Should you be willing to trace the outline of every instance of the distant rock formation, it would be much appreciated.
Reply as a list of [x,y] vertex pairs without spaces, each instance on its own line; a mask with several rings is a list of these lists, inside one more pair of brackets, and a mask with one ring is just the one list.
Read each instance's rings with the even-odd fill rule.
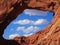
[[[0,0],[0,45],[60,45],[60,0]],[[44,10],[44,11],[47,11],[47,10],[52,12],[55,14],[53,15],[54,16],[51,23],[43,30],[38,32],[28,37],[19,37],[19,38],[17,38],[18,40],[16,40],[16,38],[13,39],[17,41],[7,40],[6,39],[2,38],[2,36],[4,32],[4,30],[7,27],[7,25],[9,25],[10,22],[15,19],[18,16],[18,14],[22,13],[24,9],[37,9],[37,10]],[[18,41],[18,40],[20,40]],[[17,43],[17,42],[19,42]],[[19,41],[20,41],[20,42]],[[18,44],[19,43],[19,44]]]

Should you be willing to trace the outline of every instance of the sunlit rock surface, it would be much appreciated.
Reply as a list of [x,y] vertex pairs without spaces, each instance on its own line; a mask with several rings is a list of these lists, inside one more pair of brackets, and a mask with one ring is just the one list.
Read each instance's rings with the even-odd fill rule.
[[[10,22],[18,16],[18,14],[22,13],[23,10],[28,8],[29,9],[35,9],[42,10],[46,10],[54,12],[54,16],[51,23],[49,24],[51,25],[49,25],[43,30],[32,35],[28,37],[20,37],[20,39],[21,39],[19,43],[20,43],[20,45],[60,45],[60,0],[0,0],[0,45],[16,45],[14,44],[18,45],[18,43],[17,43],[15,43],[18,42],[17,39],[16,42],[14,42],[16,41],[10,41],[6,40],[3,38],[2,37],[4,30]],[[25,40],[26,40],[26,41],[25,42]],[[8,42],[9,42],[9,43],[8,44]]]

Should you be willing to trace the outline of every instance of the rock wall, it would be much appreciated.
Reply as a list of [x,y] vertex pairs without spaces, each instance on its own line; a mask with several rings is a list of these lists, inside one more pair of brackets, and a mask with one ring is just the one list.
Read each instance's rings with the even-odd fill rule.
[[[60,10],[60,0],[0,0],[0,41],[1,43],[0,44],[3,45],[25,45],[23,44],[28,45],[59,45],[60,43],[59,44],[60,40],[60,34],[59,36],[60,32],[60,12],[59,14]],[[44,30],[40,31],[35,34],[32,35],[28,37],[20,37],[21,41],[20,39],[20,44],[16,43],[18,42],[16,39],[16,42],[12,40],[7,40],[2,37],[2,36],[4,32],[4,30],[11,21],[15,19],[18,15],[18,14],[22,13],[23,10],[28,8],[29,9],[34,9],[48,11],[46,10],[53,12],[54,13],[53,17],[54,16],[51,23],[49,23],[51,24],[47,26]],[[19,39],[18,37],[17,39]],[[15,39],[14,38],[14,40],[15,40]]]

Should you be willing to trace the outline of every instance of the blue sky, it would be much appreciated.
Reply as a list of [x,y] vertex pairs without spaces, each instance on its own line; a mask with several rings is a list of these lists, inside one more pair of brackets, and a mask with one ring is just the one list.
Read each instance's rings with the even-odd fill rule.
[[17,37],[15,36],[28,36],[33,34],[43,29],[50,23],[53,16],[53,13],[48,11],[44,11],[31,9],[26,9],[22,12],[24,13],[19,14],[19,16],[17,16],[17,18],[10,23],[5,30],[3,36],[5,39]]

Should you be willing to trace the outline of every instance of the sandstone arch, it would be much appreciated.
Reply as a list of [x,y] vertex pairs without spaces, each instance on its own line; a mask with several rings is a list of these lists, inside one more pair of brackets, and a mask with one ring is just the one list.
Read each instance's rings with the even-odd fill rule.
[[[44,0],[0,0],[0,40],[3,43],[2,41],[4,41],[4,42],[7,41],[2,37],[2,35],[4,33],[4,29],[7,27],[8,24],[19,15],[18,14],[22,13],[23,10],[28,8],[28,9],[37,9],[37,10],[44,10],[45,12],[47,9],[48,11],[52,11],[54,13],[54,16],[51,23],[49,26],[47,26],[47,28],[45,28],[43,31],[41,31],[35,34],[35,35],[30,36],[26,38],[29,39],[30,41],[28,45],[30,44],[30,45],[35,45],[35,44],[38,45],[38,44],[41,44],[42,45],[44,44],[45,41],[45,45],[48,45],[50,43],[51,45],[55,45],[56,42],[56,45],[59,45],[59,40],[60,38],[59,39],[60,35],[59,36],[60,24],[59,23],[60,22],[60,18],[59,18],[60,17],[60,13],[59,13],[60,12],[60,1],[59,0],[46,0],[44,1]],[[36,42],[36,38],[39,36],[39,38],[38,38],[39,40],[37,40],[37,43],[35,43]],[[54,34],[53,34],[54,32],[58,32],[57,34],[54,35]],[[52,36],[57,36],[57,38],[52,37]],[[39,36],[39,35],[43,35],[43,36]],[[50,43],[50,41],[54,41]],[[49,40],[49,42],[46,41]],[[51,30],[53,30],[52,32]],[[53,40],[52,38],[54,38]],[[56,39],[57,41],[55,41]],[[33,37],[36,37],[36,38]],[[51,35],[53,35],[51,36]],[[30,39],[30,38],[32,38]],[[42,33],[43,32],[43,33]],[[58,35],[58,36],[57,35]],[[47,43],[46,43],[47,42]]]

